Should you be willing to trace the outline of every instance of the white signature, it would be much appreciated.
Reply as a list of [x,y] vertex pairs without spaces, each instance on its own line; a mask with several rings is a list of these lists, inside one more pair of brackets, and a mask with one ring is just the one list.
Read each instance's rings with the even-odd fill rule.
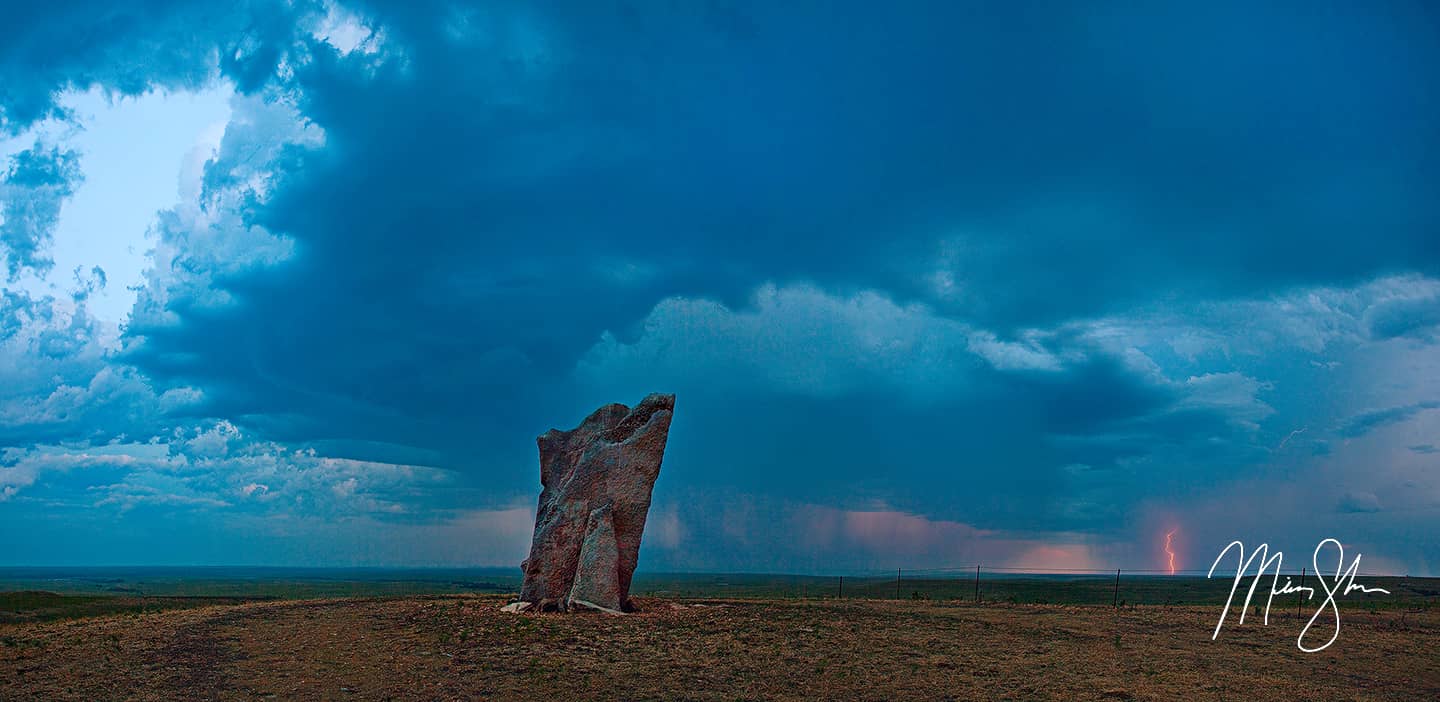
[[[1376,587],[1369,588],[1354,582],[1362,555],[1357,554],[1349,567],[1345,569],[1343,547],[1337,539],[1326,538],[1317,545],[1312,558],[1316,578],[1325,594],[1325,600],[1312,616],[1297,639],[1297,647],[1303,652],[1312,653],[1324,650],[1338,638],[1340,626],[1339,608],[1335,598],[1349,595],[1353,591],[1390,594],[1388,590]],[[1267,626],[1270,607],[1275,595],[1304,592],[1306,601],[1314,599],[1315,588],[1293,584],[1288,576],[1284,585],[1279,587],[1280,568],[1283,561],[1283,552],[1277,550],[1273,556],[1268,556],[1268,544],[1262,544],[1246,558],[1244,544],[1238,540],[1230,543],[1217,557],[1206,577],[1212,577],[1221,560],[1234,548],[1239,548],[1239,559],[1233,586],[1211,640],[1217,639],[1233,602],[1235,594],[1256,558],[1261,560],[1240,612],[1239,623],[1243,625],[1246,612],[1264,573],[1274,563],[1274,570],[1270,591],[1265,603],[1263,624]],[[1306,637],[1311,628],[1327,609],[1331,610],[1334,621],[1334,632],[1324,644],[1314,648],[1306,648]],[[1327,544],[1333,544],[1338,553],[1333,585],[1327,582],[1319,564],[1320,554]]]

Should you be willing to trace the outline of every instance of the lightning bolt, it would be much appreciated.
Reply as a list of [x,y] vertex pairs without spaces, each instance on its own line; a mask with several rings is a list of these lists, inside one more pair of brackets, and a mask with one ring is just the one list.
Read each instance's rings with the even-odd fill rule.
[[1277,447],[1277,451],[1284,448],[1284,447],[1289,440],[1300,434],[1305,432],[1309,426],[1293,431],[1283,439]]
[[1169,569],[1169,574],[1173,576],[1175,573],[1175,554],[1172,549],[1172,537],[1179,530],[1176,528],[1167,533],[1166,536],[1164,549],[1168,557]]

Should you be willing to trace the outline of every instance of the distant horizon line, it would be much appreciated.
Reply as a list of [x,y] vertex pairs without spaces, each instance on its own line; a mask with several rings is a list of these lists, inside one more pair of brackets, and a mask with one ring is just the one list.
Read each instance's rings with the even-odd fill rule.
[[[636,575],[732,575],[822,578],[850,577],[869,578],[887,578],[895,574],[955,578],[978,571],[982,573],[1028,575],[1091,575],[1104,576],[1113,574],[1162,577],[1171,576],[1204,577],[1210,572],[1205,569],[1177,569],[1173,573],[1167,568],[1049,568],[974,565],[933,568],[858,569],[817,572],[739,569],[729,570],[703,569],[637,569]],[[258,564],[74,564],[14,565],[0,564],[0,572],[15,570],[56,570],[231,569],[319,571],[512,571],[520,575],[520,566],[500,565],[302,565]],[[1356,575],[1368,577],[1437,579],[1440,575],[1362,571]],[[1313,577],[1315,570],[1306,566],[1302,568],[1282,569],[1280,575],[1299,575],[1303,572]],[[1234,577],[1229,571],[1218,571],[1214,577]]]

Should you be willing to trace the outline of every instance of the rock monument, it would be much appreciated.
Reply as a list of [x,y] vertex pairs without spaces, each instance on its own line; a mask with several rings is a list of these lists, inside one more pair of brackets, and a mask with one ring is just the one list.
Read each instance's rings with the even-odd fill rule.
[[633,409],[619,403],[599,408],[571,431],[551,430],[538,437],[542,489],[530,555],[521,565],[524,576],[519,601],[506,607],[507,611],[589,609],[615,613],[635,611],[628,594],[655,482],[658,477],[674,406],[674,395],[650,394]]

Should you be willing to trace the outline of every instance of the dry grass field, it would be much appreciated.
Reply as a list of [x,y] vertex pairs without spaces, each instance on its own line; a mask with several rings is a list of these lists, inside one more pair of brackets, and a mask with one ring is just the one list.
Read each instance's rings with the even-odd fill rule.
[[1218,642],[1209,640],[1218,612],[1214,607],[1110,607],[878,601],[713,601],[697,607],[644,598],[638,615],[512,615],[499,612],[504,596],[455,596],[255,602],[0,625],[0,700],[133,699],[303,700],[636,699],[676,700],[815,699],[1217,700],[1256,697],[1267,699],[1392,700],[1440,699],[1440,611],[1344,611],[1341,638],[1325,652],[1303,655],[1293,644],[1300,625],[1293,610],[1273,615],[1269,627],[1227,625]]

